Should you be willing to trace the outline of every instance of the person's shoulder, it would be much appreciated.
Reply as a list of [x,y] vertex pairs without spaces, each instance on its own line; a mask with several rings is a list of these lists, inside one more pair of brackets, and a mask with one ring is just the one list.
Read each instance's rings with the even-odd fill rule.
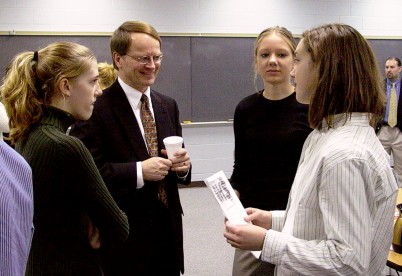
[[71,152],[71,151],[80,150],[80,148],[84,147],[83,142],[82,144],[81,140],[76,137],[68,135],[62,132],[53,126],[45,126],[41,129],[47,138],[41,139],[43,144],[45,144],[47,148],[48,147],[53,147],[58,148],[58,151],[65,154]]
[[4,141],[0,141],[0,161],[2,158],[1,164],[3,165],[7,165],[7,163],[13,164],[14,165],[18,165],[22,167],[24,167],[28,170],[30,170],[30,167],[24,158],[15,150],[6,143]]
[[49,157],[54,159],[55,164],[62,164],[66,162],[70,162],[71,167],[81,169],[84,165],[91,161],[92,157],[88,149],[80,139],[74,136],[66,134],[54,128],[50,137],[48,134],[49,138],[48,145],[45,147],[48,148],[48,152]]
[[295,93],[292,94],[291,102],[291,104],[292,102],[291,107],[296,109],[300,111],[307,112],[308,112],[309,106],[309,104],[305,104],[298,101],[296,97]]
[[262,95],[260,93],[256,92],[257,93],[254,93],[245,97],[242,99],[240,101],[237,105],[237,108],[246,108],[254,106],[254,105]]
[[175,102],[175,99],[167,95],[161,93],[153,89],[151,89],[151,97],[152,97],[165,101],[171,102]]
[[378,139],[371,127],[361,127],[351,126],[346,125],[329,131],[330,133],[323,147],[325,146],[327,154],[331,156],[336,159],[341,159],[341,157],[345,159],[356,159],[363,158],[364,155],[380,145],[380,143],[377,143]]
[[66,157],[67,157],[73,160],[79,160],[84,158],[84,156],[88,156],[90,155],[88,150],[82,141],[78,138],[74,136],[66,135],[62,135],[64,136],[60,136],[58,143],[59,148],[59,152]]
[[97,98],[96,102],[100,102],[108,100],[110,100],[110,98],[120,90],[123,92],[124,92],[117,81],[116,82],[111,85],[111,86],[107,88],[102,91],[102,95],[98,97]]
[[173,98],[171,97],[151,89],[151,95],[152,103],[153,105],[157,103],[158,103],[164,106],[169,107],[176,109],[178,108],[178,106],[177,101]]
[[111,109],[116,103],[116,102],[120,102],[125,99],[126,99],[126,96],[119,83],[117,81],[114,83],[109,87],[102,91],[102,95],[96,98],[96,101],[94,105],[94,112],[101,111],[101,113],[105,113],[106,111]]

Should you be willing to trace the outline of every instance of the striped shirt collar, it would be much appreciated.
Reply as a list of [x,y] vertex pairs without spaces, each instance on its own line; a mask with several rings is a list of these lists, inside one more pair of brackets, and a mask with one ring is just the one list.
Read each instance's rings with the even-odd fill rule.
[[[349,115],[345,113],[338,114],[331,116],[333,120],[333,126],[332,128],[335,129],[345,125],[365,126],[369,126],[370,119],[371,115],[370,113],[364,113],[354,112]],[[322,132],[326,132],[331,129],[331,128],[329,128],[327,123],[325,119],[324,118],[322,125],[321,133]]]

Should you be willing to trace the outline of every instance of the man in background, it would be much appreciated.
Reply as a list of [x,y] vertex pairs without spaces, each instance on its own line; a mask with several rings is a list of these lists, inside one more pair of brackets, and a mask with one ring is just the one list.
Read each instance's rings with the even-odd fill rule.
[[31,169],[25,160],[15,151],[8,145],[4,141],[0,140],[0,275],[24,275],[28,258],[33,232],[33,197],[32,176]]
[[378,133],[378,137],[386,151],[391,155],[392,153],[394,170],[398,180],[398,186],[401,187],[402,183],[402,137],[401,133],[402,127],[402,97],[400,97],[401,91],[401,82],[400,75],[402,68],[400,59],[396,57],[389,57],[385,63],[385,73],[386,77],[385,82],[385,90],[387,101],[383,123],[380,127]]
[[191,163],[186,149],[181,148],[172,159],[167,159],[163,139],[169,136],[182,136],[178,107],[176,101],[149,88],[156,79],[162,61],[161,40],[155,29],[147,23],[138,21],[129,21],[124,23],[113,33],[110,44],[114,67],[118,70],[118,79],[103,92],[103,96],[97,99],[92,117],[87,121],[73,127],[70,134],[81,138],[91,152],[98,167],[110,191],[120,208],[127,214],[130,225],[130,232],[128,240],[122,248],[107,249],[107,245],[103,246],[105,251],[103,262],[105,275],[153,275],[176,276],[184,272],[182,217],[182,212],[177,183],[189,184],[191,180]]

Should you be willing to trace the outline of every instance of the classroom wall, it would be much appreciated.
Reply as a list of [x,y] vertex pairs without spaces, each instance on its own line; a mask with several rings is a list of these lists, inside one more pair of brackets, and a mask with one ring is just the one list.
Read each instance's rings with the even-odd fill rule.
[[299,34],[305,29],[324,22],[342,22],[352,25],[365,35],[370,36],[400,36],[402,32],[398,11],[402,10],[402,1],[354,0],[252,0],[248,1],[240,0],[97,0],[73,0],[65,1],[43,0],[0,0],[0,31],[14,31],[73,32],[111,32],[122,22],[126,20],[138,19],[147,21],[156,27],[159,32],[178,33],[257,33],[267,26],[274,25],[283,25],[289,28],[294,34]]
[[65,32],[112,32],[122,21],[135,19],[147,21],[156,27],[159,32],[178,33],[257,33],[267,26],[280,24],[288,27],[294,34],[299,34],[305,29],[326,22],[342,22],[352,25],[367,36],[400,36],[402,32],[398,11],[402,10],[402,1],[396,0],[391,1],[363,0],[254,0],[247,1],[241,0],[94,0],[71,0],[67,1],[41,0],[0,0],[0,31],[14,31]]
[[[297,36],[306,29],[327,22],[343,22],[351,25],[368,37],[402,38],[402,26],[398,12],[402,9],[402,1],[398,0],[391,1],[361,0],[294,0],[177,0],[73,0],[65,1],[43,0],[0,0],[0,34],[28,34],[99,33],[110,33],[125,20],[143,20],[152,24],[159,32],[172,35],[231,36],[255,35],[268,26],[277,25],[285,26]],[[231,123],[218,124],[183,126],[183,135],[194,165],[193,180],[201,180],[219,170],[224,170],[227,176],[230,176],[233,163],[233,132]],[[400,52],[389,55],[401,56]]]

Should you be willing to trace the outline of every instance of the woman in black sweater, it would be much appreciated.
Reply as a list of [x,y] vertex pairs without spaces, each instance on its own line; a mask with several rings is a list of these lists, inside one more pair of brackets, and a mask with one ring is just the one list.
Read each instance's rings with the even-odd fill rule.
[[106,187],[89,152],[79,139],[66,135],[67,128],[74,123],[75,119],[86,120],[91,116],[95,100],[102,93],[99,87],[97,63],[95,56],[89,49],[76,43],[62,42],[49,45],[38,52],[22,52],[14,58],[4,80],[1,91],[6,110],[10,118],[10,137],[16,149],[29,163],[33,171],[34,199],[34,225],[35,229],[26,274],[31,275],[103,275],[97,249],[101,246],[125,241],[128,235],[128,222],[126,216],[117,206]]
[[[234,170],[230,180],[244,207],[254,207],[269,210],[280,210],[285,209],[291,187],[296,171],[303,144],[306,138],[311,131],[307,121],[308,106],[298,103],[295,96],[294,88],[290,81],[290,72],[293,66],[296,43],[292,35],[286,28],[276,26],[262,31],[256,40],[254,51],[254,71],[262,80],[264,89],[243,99],[236,108],[234,118],[235,156]],[[273,275],[273,266],[258,260],[249,252],[236,249],[233,267],[233,275]]]

